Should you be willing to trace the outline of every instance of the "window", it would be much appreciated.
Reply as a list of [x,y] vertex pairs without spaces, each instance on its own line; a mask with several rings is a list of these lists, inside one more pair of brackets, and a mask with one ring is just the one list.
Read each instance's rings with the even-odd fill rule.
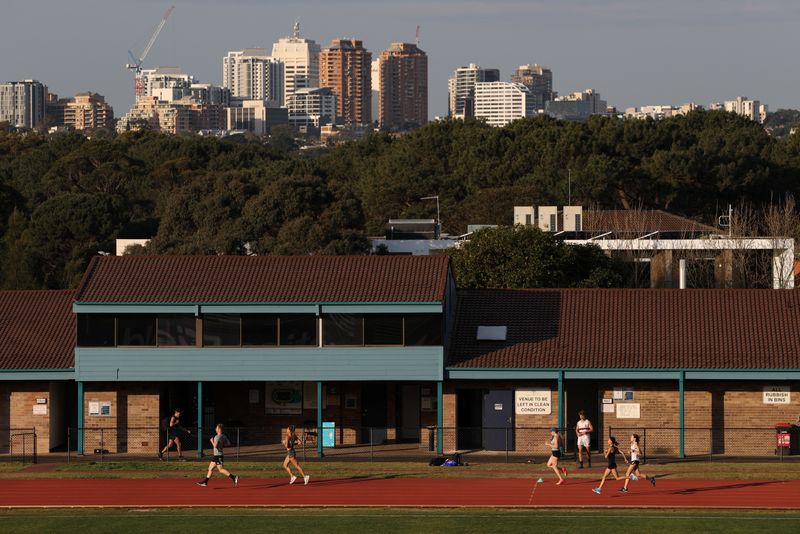
[[203,317],[203,346],[239,346],[241,343],[241,323],[240,316],[235,314],[208,314]]
[[196,318],[192,315],[159,315],[157,323],[157,340],[159,346],[191,346],[196,344]]
[[152,315],[120,315],[117,319],[117,346],[156,346],[156,317]]
[[273,346],[277,345],[277,338],[278,320],[277,316],[271,315],[263,315],[247,314],[241,316],[241,329],[242,345],[249,346]]
[[403,317],[400,315],[364,315],[364,331],[365,345],[403,345]]
[[280,345],[285,345],[308,346],[317,344],[317,316],[308,314],[298,314],[296,315],[288,315],[280,317]]
[[364,327],[362,315],[357,314],[331,314],[323,316],[323,345],[359,346],[364,344]]
[[423,346],[442,345],[442,314],[414,314],[405,316],[405,326],[404,333],[405,335],[404,344],[408,346]]
[[113,315],[99,314],[78,314],[77,323],[77,342],[78,346],[91,347],[109,347],[115,345],[115,318]]

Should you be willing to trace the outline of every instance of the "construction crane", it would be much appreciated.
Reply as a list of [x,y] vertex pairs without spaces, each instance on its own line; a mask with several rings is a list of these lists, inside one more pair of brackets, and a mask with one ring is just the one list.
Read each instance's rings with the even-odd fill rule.
[[170,16],[175,8],[174,6],[170,6],[163,16],[160,22],[147,43],[140,56],[136,58],[131,50],[128,50],[128,55],[132,63],[125,64],[127,69],[135,72],[135,95],[137,99],[142,95],[143,87],[141,78],[142,66],[144,61]]

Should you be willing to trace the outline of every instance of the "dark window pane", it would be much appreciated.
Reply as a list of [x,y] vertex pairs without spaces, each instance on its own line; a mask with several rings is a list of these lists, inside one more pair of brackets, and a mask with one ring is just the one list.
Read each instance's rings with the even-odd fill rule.
[[77,335],[77,342],[78,346],[91,347],[105,347],[114,346],[115,342],[115,324],[113,315],[99,314],[78,314],[77,323],[78,330]]
[[365,345],[403,345],[403,317],[400,315],[364,315]]
[[271,315],[255,315],[247,314],[241,316],[242,328],[242,345],[249,346],[273,346],[277,345],[277,316]]
[[357,346],[363,345],[363,327],[362,316],[357,314],[331,314],[323,316],[323,345],[334,345]]
[[280,316],[280,345],[317,345],[317,317],[314,315],[299,314],[293,315]]
[[429,346],[442,345],[442,314],[414,314],[405,316],[405,345],[412,346]]
[[156,346],[156,341],[155,331],[156,329],[156,317],[153,315],[121,315],[117,317],[117,346]]
[[240,316],[235,314],[208,314],[203,317],[203,342],[204,346],[239,346],[241,341],[240,330]]
[[158,322],[157,337],[159,346],[188,346],[195,345],[196,335],[196,321],[195,316],[191,315],[158,315]]

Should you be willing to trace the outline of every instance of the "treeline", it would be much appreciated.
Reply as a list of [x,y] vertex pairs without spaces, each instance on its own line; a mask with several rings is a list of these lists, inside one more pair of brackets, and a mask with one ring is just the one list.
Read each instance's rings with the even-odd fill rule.
[[800,135],[772,139],[758,124],[725,112],[700,112],[660,121],[593,118],[585,123],[560,122],[543,117],[518,121],[499,130],[475,121],[447,121],[430,124],[401,137],[378,134],[334,148],[313,151],[297,150],[283,135],[266,144],[256,140],[229,141],[193,136],[169,136],[146,132],[125,134],[114,139],[88,139],[76,134],[49,135],[0,133],[0,284],[5,288],[72,287],[77,284],[89,258],[100,251],[113,252],[115,237],[154,237],[145,254],[355,254],[368,252],[367,236],[381,234],[388,218],[435,217],[435,203],[419,197],[439,195],[445,232],[464,233],[468,223],[510,224],[515,204],[566,204],[570,188],[572,203],[604,208],[660,208],[709,222],[727,203],[749,202],[760,204],[798,191],[800,180]]

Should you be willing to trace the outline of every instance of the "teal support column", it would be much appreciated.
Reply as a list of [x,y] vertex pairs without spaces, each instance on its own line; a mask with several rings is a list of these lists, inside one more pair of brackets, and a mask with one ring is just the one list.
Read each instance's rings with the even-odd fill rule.
[[437,455],[443,455],[443,387],[443,382],[440,380],[437,384]]
[[77,430],[76,428],[77,436],[77,454],[84,455],[84,382],[77,382]]
[[685,458],[685,414],[684,391],[685,371],[681,370],[679,374],[679,454],[681,458]]
[[558,380],[557,384],[558,390],[557,416],[558,414],[557,424],[559,431],[564,428],[565,420],[565,413],[564,390],[564,371],[562,370],[558,372]]
[[197,383],[197,458],[202,460],[203,454],[203,383],[199,380]]
[[324,457],[323,444],[323,403],[323,384],[320,380],[317,384],[317,456],[320,458]]

